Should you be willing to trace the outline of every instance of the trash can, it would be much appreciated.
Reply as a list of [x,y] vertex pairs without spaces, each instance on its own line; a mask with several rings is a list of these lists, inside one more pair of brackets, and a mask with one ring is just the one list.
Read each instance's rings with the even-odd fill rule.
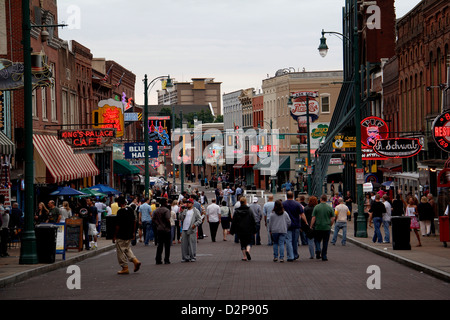
[[56,254],[56,242],[57,232],[58,226],[51,224],[38,224],[35,229],[36,245],[38,260],[39,263],[54,263]]
[[110,216],[106,216],[106,239],[108,240],[112,240],[114,236],[116,226],[117,222],[117,216],[113,215],[108,215]]
[[447,247],[447,243],[445,243],[450,241],[450,231],[449,216],[439,216],[439,225],[440,241],[444,243],[444,247]]
[[411,250],[410,239],[410,228],[411,218],[406,216],[397,216],[391,218],[392,238],[393,250]]

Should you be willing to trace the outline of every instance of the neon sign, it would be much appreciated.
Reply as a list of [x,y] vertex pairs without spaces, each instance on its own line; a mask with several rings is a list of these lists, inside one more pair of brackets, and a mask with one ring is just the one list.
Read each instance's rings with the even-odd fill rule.
[[432,129],[432,133],[435,143],[443,150],[450,153],[450,112],[445,112],[436,118],[433,123]]
[[111,128],[116,129],[116,137],[122,137],[124,133],[124,121],[123,106],[121,102],[113,99],[109,99],[107,100],[103,100],[99,102],[99,108],[93,111],[92,115],[94,124],[93,128],[97,129],[106,128]]
[[372,150],[381,156],[392,158],[404,158],[411,157],[417,154],[421,151],[422,147],[418,138],[392,138],[388,139],[378,139]]
[[149,137],[149,142],[157,142],[161,146],[171,146],[170,127],[170,116],[156,116],[154,117],[148,117]]
[[97,147],[102,145],[109,140],[116,137],[116,133],[115,129],[83,129],[79,130],[60,130],[58,133],[58,138],[64,140],[69,145],[75,148],[92,147]]

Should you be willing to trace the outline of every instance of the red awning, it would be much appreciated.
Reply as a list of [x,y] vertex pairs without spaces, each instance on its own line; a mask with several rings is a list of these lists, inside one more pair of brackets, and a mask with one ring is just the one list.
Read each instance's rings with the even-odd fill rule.
[[255,158],[256,160],[256,155],[245,155],[237,160],[237,162],[233,167],[234,169],[249,168],[253,167],[255,164],[256,163]]
[[[149,174],[153,176],[155,176],[159,175],[157,171],[152,167],[154,166],[149,165]],[[140,172],[141,175],[145,175],[145,166],[143,165],[134,165],[139,168]]]
[[74,154],[73,149],[62,140],[58,140],[57,136],[45,135],[39,135],[35,134],[33,137],[34,146],[45,164],[50,176],[47,173],[47,183],[56,183],[94,176],[99,175],[99,170],[91,158],[88,154]]

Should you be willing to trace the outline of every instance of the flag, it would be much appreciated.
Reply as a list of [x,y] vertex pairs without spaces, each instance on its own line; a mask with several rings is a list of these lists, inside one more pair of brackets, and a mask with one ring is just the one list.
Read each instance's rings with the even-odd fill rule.
[[102,80],[106,82],[108,79],[110,73],[113,66],[114,65],[111,65],[107,73]]
[[123,77],[125,73],[124,72],[116,85],[116,87],[119,87],[120,83],[121,85],[122,79]]

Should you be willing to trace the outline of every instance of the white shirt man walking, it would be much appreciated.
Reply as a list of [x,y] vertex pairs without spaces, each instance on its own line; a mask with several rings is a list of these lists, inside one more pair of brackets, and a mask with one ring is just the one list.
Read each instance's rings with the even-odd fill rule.
[[344,204],[344,200],[341,196],[338,200],[338,204],[335,208],[336,221],[335,225],[334,230],[332,241],[331,240],[332,245],[335,245],[340,228],[341,229],[343,230],[342,239],[341,243],[344,247],[346,244],[347,222],[347,217],[350,213],[348,206]]
[[211,199],[212,203],[207,207],[206,212],[207,220],[209,224],[210,228],[211,238],[212,242],[216,242],[216,236],[219,224],[220,224],[221,218],[221,212],[220,208],[216,203],[216,199]]

